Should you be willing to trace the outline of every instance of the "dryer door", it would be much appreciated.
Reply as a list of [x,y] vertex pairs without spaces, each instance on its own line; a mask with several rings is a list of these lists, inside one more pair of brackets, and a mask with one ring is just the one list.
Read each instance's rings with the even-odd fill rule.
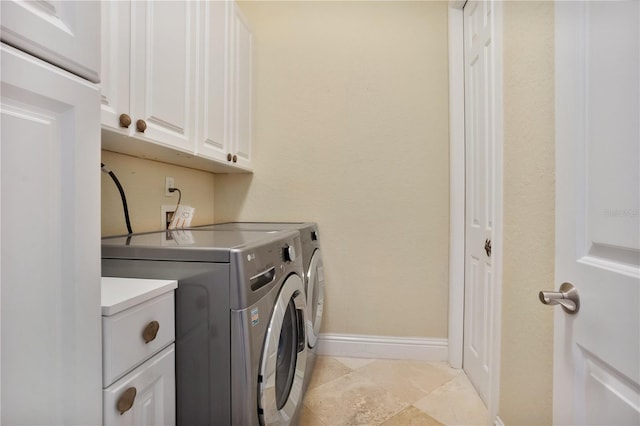
[[307,303],[308,315],[306,324],[307,336],[307,340],[309,348],[314,348],[317,342],[321,324],[323,311],[325,283],[324,282],[324,273],[322,257],[319,249],[316,249],[313,254],[311,260],[307,273]]
[[305,335],[306,303],[302,281],[298,275],[293,274],[287,278],[279,294],[271,317],[263,351],[260,369],[259,398],[259,410],[261,424],[265,425],[278,424],[289,424],[302,403],[302,388],[306,365],[306,349]]

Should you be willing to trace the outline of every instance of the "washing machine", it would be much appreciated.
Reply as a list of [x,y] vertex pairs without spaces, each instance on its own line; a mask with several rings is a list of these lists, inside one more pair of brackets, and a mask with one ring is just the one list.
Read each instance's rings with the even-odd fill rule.
[[102,239],[102,276],[175,279],[179,282],[176,294],[176,412],[178,425],[280,425],[297,424],[301,409],[307,352],[305,325],[306,321],[306,298],[304,289],[300,239],[298,231],[261,232],[199,229],[150,233]]
[[284,223],[274,222],[229,222],[218,224],[202,226],[195,229],[210,229],[223,230],[272,232],[286,230],[297,230],[300,234],[302,249],[302,259],[305,291],[307,298],[307,310],[308,314],[306,328],[309,353],[307,359],[307,377],[305,381],[305,390],[308,384],[315,365],[317,353],[317,345],[322,319],[325,292],[324,269],[320,247],[318,225],[313,222]]

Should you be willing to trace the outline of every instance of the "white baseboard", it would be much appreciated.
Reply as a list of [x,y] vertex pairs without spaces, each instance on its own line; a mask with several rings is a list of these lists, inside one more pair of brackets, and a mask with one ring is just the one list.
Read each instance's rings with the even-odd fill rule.
[[446,338],[431,338],[397,337],[339,334],[320,334],[318,338],[318,354],[331,356],[346,357],[393,359],[410,359],[432,361],[448,361],[448,342]]
[[499,416],[496,416],[495,420],[494,421],[494,426],[505,426],[505,424]]

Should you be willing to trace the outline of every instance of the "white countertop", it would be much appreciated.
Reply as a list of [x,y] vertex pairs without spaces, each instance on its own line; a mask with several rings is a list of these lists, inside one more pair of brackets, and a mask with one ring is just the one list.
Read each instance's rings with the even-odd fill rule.
[[102,316],[110,316],[136,305],[173,290],[177,288],[177,281],[173,280],[140,279],[132,278],[124,278],[102,277],[101,293],[102,311]]

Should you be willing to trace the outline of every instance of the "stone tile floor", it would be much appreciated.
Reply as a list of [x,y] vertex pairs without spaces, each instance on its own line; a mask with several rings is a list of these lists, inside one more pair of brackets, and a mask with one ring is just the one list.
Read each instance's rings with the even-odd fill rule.
[[318,358],[312,378],[304,400],[300,426],[377,425],[389,426],[436,425],[489,425],[487,409],[462,370],[453,369],[445,362],[343,358],[322,356]]

